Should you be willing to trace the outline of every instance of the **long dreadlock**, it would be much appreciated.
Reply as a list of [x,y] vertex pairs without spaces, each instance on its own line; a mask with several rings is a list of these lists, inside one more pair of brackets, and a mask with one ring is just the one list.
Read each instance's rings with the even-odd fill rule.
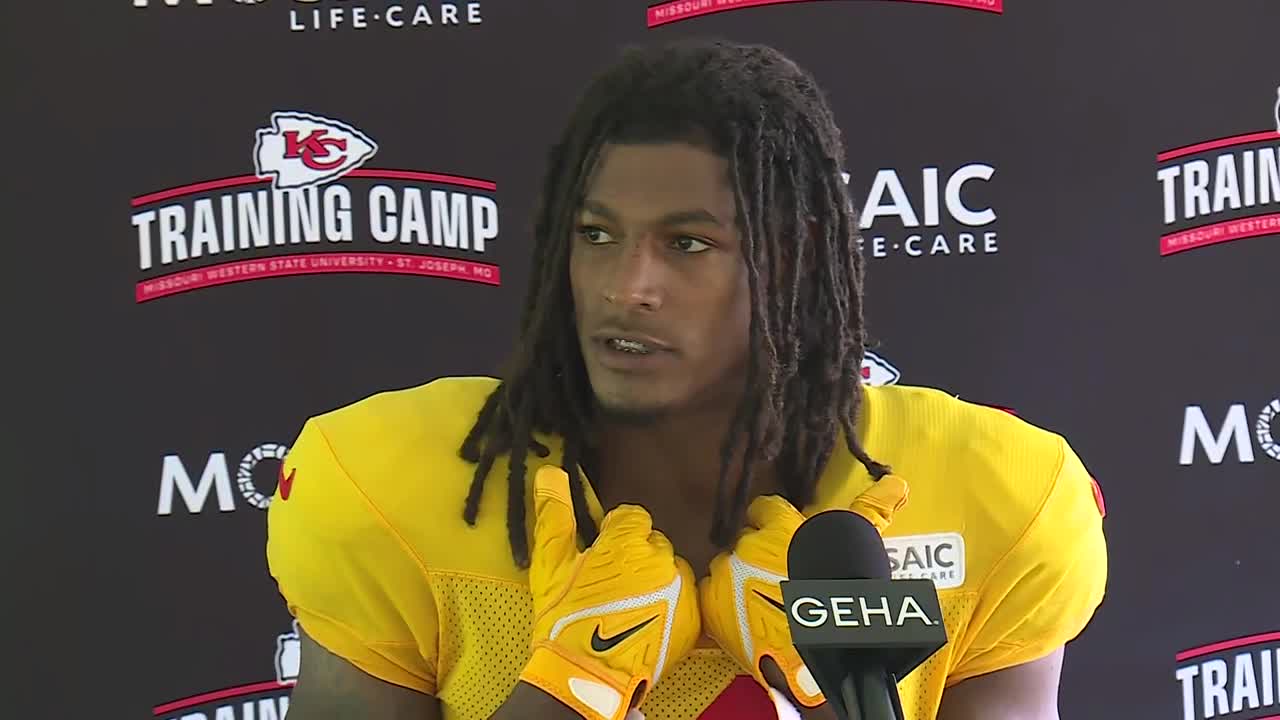
[[[845,149],[831,110],[813,77],[772,48],[719,41],[682,41],[652,49],[628,48],[615,65],[592,81],[551,152],[535,219],[531,277],[516,347],[498,386],[486,400],[459,454],[477,465],[464,508],[464,520],[475,524],[483,485],[497,457],[509,452],[507,524],[516,565],[527,567],[529,555],[525,518],[527,456],[550,454],[533,433],[554,433],[565,439],[562,466],[569,475],[575,513],[584,543],[593,542],[598,531],[586,508],[584,479],[577,470],[587,447],[594,403],[576,332],[568,269],[571,232],[587,180],[604,143],[696,141],[728,159],[752,302],[746,391],[725,438],[710,539],[722,548],[730,544],[745,511],[755,460],[776,461],[786,498],[798,507],[808,504],[841,430],[849,450],[877,480],[889,471],[861,448],[855,430],[866,336],[862,314],[863,267],[854,213],[840,170]],[[741,447],[747,460],[732,489],[727,478],[731,459]]]

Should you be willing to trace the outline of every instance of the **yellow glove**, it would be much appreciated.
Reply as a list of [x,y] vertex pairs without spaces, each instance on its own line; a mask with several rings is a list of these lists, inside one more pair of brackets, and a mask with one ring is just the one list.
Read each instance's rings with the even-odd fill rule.
[[[795,701],[808,708],[820,706],[825,700],[818,685],[793,646],[779,583],[787,578],[787,552],[791,539],[805,517],[781,496],[772,495],[755,498],[747,510],[747,526],[739,535],[733,549],[714,558],[708,575],[700,583],[700,607],[706,632],[766,689],[770,687],[764,676],[761,663],[766,656],[776,663]],[[891,515],[905,503],[907,488],[905,480],[888,474],[856,499],[850,509],[864,517],[882,532],[888,527]]]
[[694,576],[688,562],[676,556],[668,538],[653,529],[650,514],[639,506],[621,505],[606,514],[596,541],[582,553],[577,548],[577,533],[567,475],[560,467],[544,466],[535,473],[535,525],[529,579],[534,608],[532,656],[519,679],[540,688],[590,720],[621,720],[640,703],[666,670],[693,648],[701,631]]

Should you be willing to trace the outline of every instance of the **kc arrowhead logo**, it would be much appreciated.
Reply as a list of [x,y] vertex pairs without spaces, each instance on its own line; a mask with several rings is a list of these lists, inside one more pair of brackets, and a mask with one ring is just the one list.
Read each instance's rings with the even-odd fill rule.
[[271,179],[274,190],[300,189],[318,186],[346,175],[362,165],[376,154],[378,146],[370,137],[344,122],[302,112],[276,112],[271,117],[271,127],[259,129],[256,134],[254,158],[257,177]]
[[901,372],[890,363],[874,353],[867,351],[864,355],[861,371],[864,384],[868,386],[878,386],[895,384],[901,379]]

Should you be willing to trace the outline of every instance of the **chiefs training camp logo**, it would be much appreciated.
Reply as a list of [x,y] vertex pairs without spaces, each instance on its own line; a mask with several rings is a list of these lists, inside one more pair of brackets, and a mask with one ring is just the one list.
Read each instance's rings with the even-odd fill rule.
[[1229,640],[1186,650],[1177,654],[1175,677],[1180,685],[1184,720],[1206,720],[1210,718],[1222,718],[1226,720],[1268,720],[1280,717],[1280,631]]
[[224,284],[284,276],[329,273],[381,273],[440,277],[499,286],[499,267],[480,261],[499,232],[495,182],[416,170],[367,168],[367,164],[381,151],[378,142],[346,122],[304,112],[276,112],[267,127],[257,130],[253,154],[255,174],[198,182],[134,197],[131,221],[137,246],[138,278],[134,293],[137,303]]
[[[277,0],[272,4],[278,7],[288,6],[288,28],[292,32],[362,30],[381,27],[392,29],[482,25],[481,2],[474,0],[467,2],[440,0],[433,2],[395,3],[364,3],[347,0]],[[214,0],[133,0],[133,8],[192,6],[215,6]],[[267,4],[268,0],[234,0],[234,4],[247,5]],[[223,0],[219,4],[232,5],[231,0]]]
[[1165,151],[1156,155],[1160,166],[1157,173],[1163,205],[1163,230],[1160,242],[1160,254],[1166,255],[1242,239],[1271,235],[1280,236],[1280,88],[1272,111],[1275,128],[1205,141]]
[[300,644],[296,619],[291,631],[277,636],[275,646],[275,679],[208,692],[153,707],[153,717],[163,720],[284,720],[289,708],[289,694],[298,677],[300,664]]
[[[760,6],[786,4],[798,2],[809,2],[814,0],[666,0],[649,5],[647,15],[648,27],[652,28],[678,21],[721,12]],[[947,6],[999,14],[1003,13],[1003,0],[885,0],[889,1],[923,3]]]

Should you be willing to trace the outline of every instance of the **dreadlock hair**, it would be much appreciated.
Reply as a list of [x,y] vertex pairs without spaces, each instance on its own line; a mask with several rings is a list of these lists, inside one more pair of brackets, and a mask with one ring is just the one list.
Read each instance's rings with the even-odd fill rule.
[[[786,498],[798,507],[808,504],[841,430],[849,450],[877,480],[890,471],[861,448],[854,428],[861,397],[861,365],[867,340],[862,313],[863,266],[854,211],[840,170],[845,149],[830,106],[812,76],[773,48],[716,40],[683,40],[656,48],[625,48],[619,61],[591,82],[551,151],[535,218],[531,278],[516,346],[497,388],[488,396],[460,450],[461,458],[477,464],[464,509],[464,520],[475,524],[483,485],[497,457],[509,452],[507,523],[515,564],[527,568],[529,551],[525,517],[527,456],[550,454],[533,433],[555,433],[564,439],[562,466],[568,474],[576,519],[584,545],[593,542],[598,531],[585,502],[585,482],[577,467],[588,447],[594,400],[579,346],[568,270],[572,230],[588,179],[604,144],[685,141],[704,146],[728,160],[752,303],[746,388],[721,447],[722,461],[710,538],[721,548],[730,545],[746,508],[754,460],[775,461]],[[731,488],[727,477],[732,457],[743,448],[742,472]]]

